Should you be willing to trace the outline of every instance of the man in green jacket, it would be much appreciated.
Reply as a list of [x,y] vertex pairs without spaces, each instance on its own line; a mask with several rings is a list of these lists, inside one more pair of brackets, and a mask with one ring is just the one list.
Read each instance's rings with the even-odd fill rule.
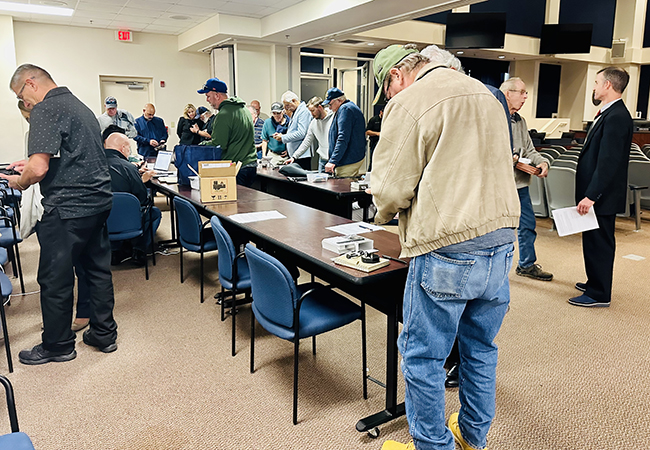
[[244,101],[237,97],[228,97],[226,84],[217,78],[207,80],[203,88],[197,91],[200,94],[206,94],[206,101],[219,112],[213,121],[211,140],[205,141],[201,144],[216,146],[220,146],[222,151],[222,159],[241,163],[241,167],[237,175],[237,183],[248,187],[252,185],[256,175],[257,160],[254,142],[254,131],[251,114],[248,110]]

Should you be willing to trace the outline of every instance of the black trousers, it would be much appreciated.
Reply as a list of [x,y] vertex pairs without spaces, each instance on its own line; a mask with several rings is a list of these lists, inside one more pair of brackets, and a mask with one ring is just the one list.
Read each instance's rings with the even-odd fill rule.
[[599,226],[598,229],[585,232],[582,235],[582,241],[583,253],[587,278],[587,288],[585,294],[590,297],[600,302],[611,302],[611,296],[613,277],[613,270],[616,244],[615,243],[615,215],[596,215]]
[[300,158],[295,160],[296,163],[300,165],[303,169],[308,171],[312,170],[311,167],[311,162],[312,158],[310,157],[306,157],[304,158]]
[[106,223],[110,210],[88,217],[69,219],[62,219],[55,208],[52,212],[44,214],[36,230],[41,249],[38,273],[38,281],[41,288],[41,305],[43,320],[42,344],[46,350],[58,353],[69,353],[75,348],[75,335],[71,330],[73,311],[74,266],[77,268],[77,275],[87,283],[90,303],[90,332],[92,342],[105,347],[115,342],[117,335],[117,325],[113,317],[114,296],[110,264],[111,252]]

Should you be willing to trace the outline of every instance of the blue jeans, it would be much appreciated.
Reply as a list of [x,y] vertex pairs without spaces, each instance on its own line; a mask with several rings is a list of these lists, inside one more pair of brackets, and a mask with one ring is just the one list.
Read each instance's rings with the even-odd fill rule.
[[536,262],[535,243],[537,234],[535,230],[536,225],[536,221],[528,187],[517,189],[520,201],[521,209],[520,222],[517,231],[518,238],[519,256],[518,266],[523,268],[527,268],[531,266]]
[[410,431],[418,450],[444,449],[451,450],[455,448],[452,434],[445,425],[445,372],[443,365],[452,348],[455,339],[458,335],[460,357],[459,388],[460,407],[459,424],[463,438],[474,448],[481,449],[487,445],[486,437],[495,413],[497,347],[494,342],[509,304],[509,287],[508,274],[512,264],[514,244],[507,244],[473,252],[440,254],[433,252],[413,258],[410,263],[403,305],[403,329],[397,341],[402,358],[401,366],[405,381],[406,391],[405,405]]

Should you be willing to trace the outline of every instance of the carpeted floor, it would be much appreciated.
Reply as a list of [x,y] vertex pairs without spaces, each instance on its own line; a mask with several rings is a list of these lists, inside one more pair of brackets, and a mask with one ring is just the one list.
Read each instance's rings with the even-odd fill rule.
[[[27,367],[18,362],[17,353],[40,342],[41,321],[38,294],[13,297],[7,310],[15,372],[8,375],[14,386],[21,429],[30,435],[37,450],[91,449],[194,449],[379,449],[386,438],[408,441],[408,426],[404,417],[382,427],[379,440],[355,431],[356,420],[383,408],[384,389],[370,382],[368,401],[361,397],[360,324],[354,324],[320,337],[315,358],[307,342],[302,346],[300,364],[299,425],[291,424],[292,345],[267,334],[258,327],[255,374],[249,374],[250,308],[243,307],[238,318],[237,357],[230,357],[230,321],[222,323],[212,294],[219,290],[215,254],[207,256],[206,302],[199,303],[198,256],[188,255],[185,284],[179,284],[178,255],[159,256],[147,282],[143,270],[126,263],[115,268],[116,316],[119,325],[118,352],[106,355],[84,345],[78,332],[77,358],[70,362]],[[650,223],[644,222],[644,230],[635,234],[632,220],[617,221],[618,242],[613,303],[609,309],[584,309],[571,306],[565,300],[577,294],[573,284],[585,280],[579,236],[560,238],[551,229],[550,219],[538,220],[537,261],[556,276],[550,284],[511,275],[511,309],[497,338],[500,349],[497,390],[497,415],[489,435],[489,449],[600,449],[644,448],[650,445],[650,364],[649,337],[650,297],[647,290],[648,260],[635,261],[623,257],[632,254],[650,258]],[[371,376],[384,380],[385,317],[370,308],[368,312],[369,367]],[[33,236],[20,247],[28,292],[39,289],[35,279],[38,245]],[[447,391],[447,416],[458,409],[457,390]],[[9,432],[8,418],[0,411],[0,432]],[[163,223],[158,237],[169,237],[168,221]],[[5,357],[0,356],[0,372],[7,374]]]

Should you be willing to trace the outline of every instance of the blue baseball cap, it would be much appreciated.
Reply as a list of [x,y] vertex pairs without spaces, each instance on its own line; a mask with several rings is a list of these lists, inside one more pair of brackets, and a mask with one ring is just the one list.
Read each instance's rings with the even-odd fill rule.
[[202,106],[199,107],[198,107],[196,112],[197,112],[198,115],[201,115],[209,110],[206,107]]
[[227,84],[217,78],[212,78],[207,80],[203,88],[197,91],[200,94],[204,94],[208,92],[213,91],[223,93],[227,93]]
[[331,101],[344,95],[343,90],[342,92],[339,88],[333,87],[329,89],[328,90],[326,94],[326,99],[321,104],[325,106],[328,105]]

